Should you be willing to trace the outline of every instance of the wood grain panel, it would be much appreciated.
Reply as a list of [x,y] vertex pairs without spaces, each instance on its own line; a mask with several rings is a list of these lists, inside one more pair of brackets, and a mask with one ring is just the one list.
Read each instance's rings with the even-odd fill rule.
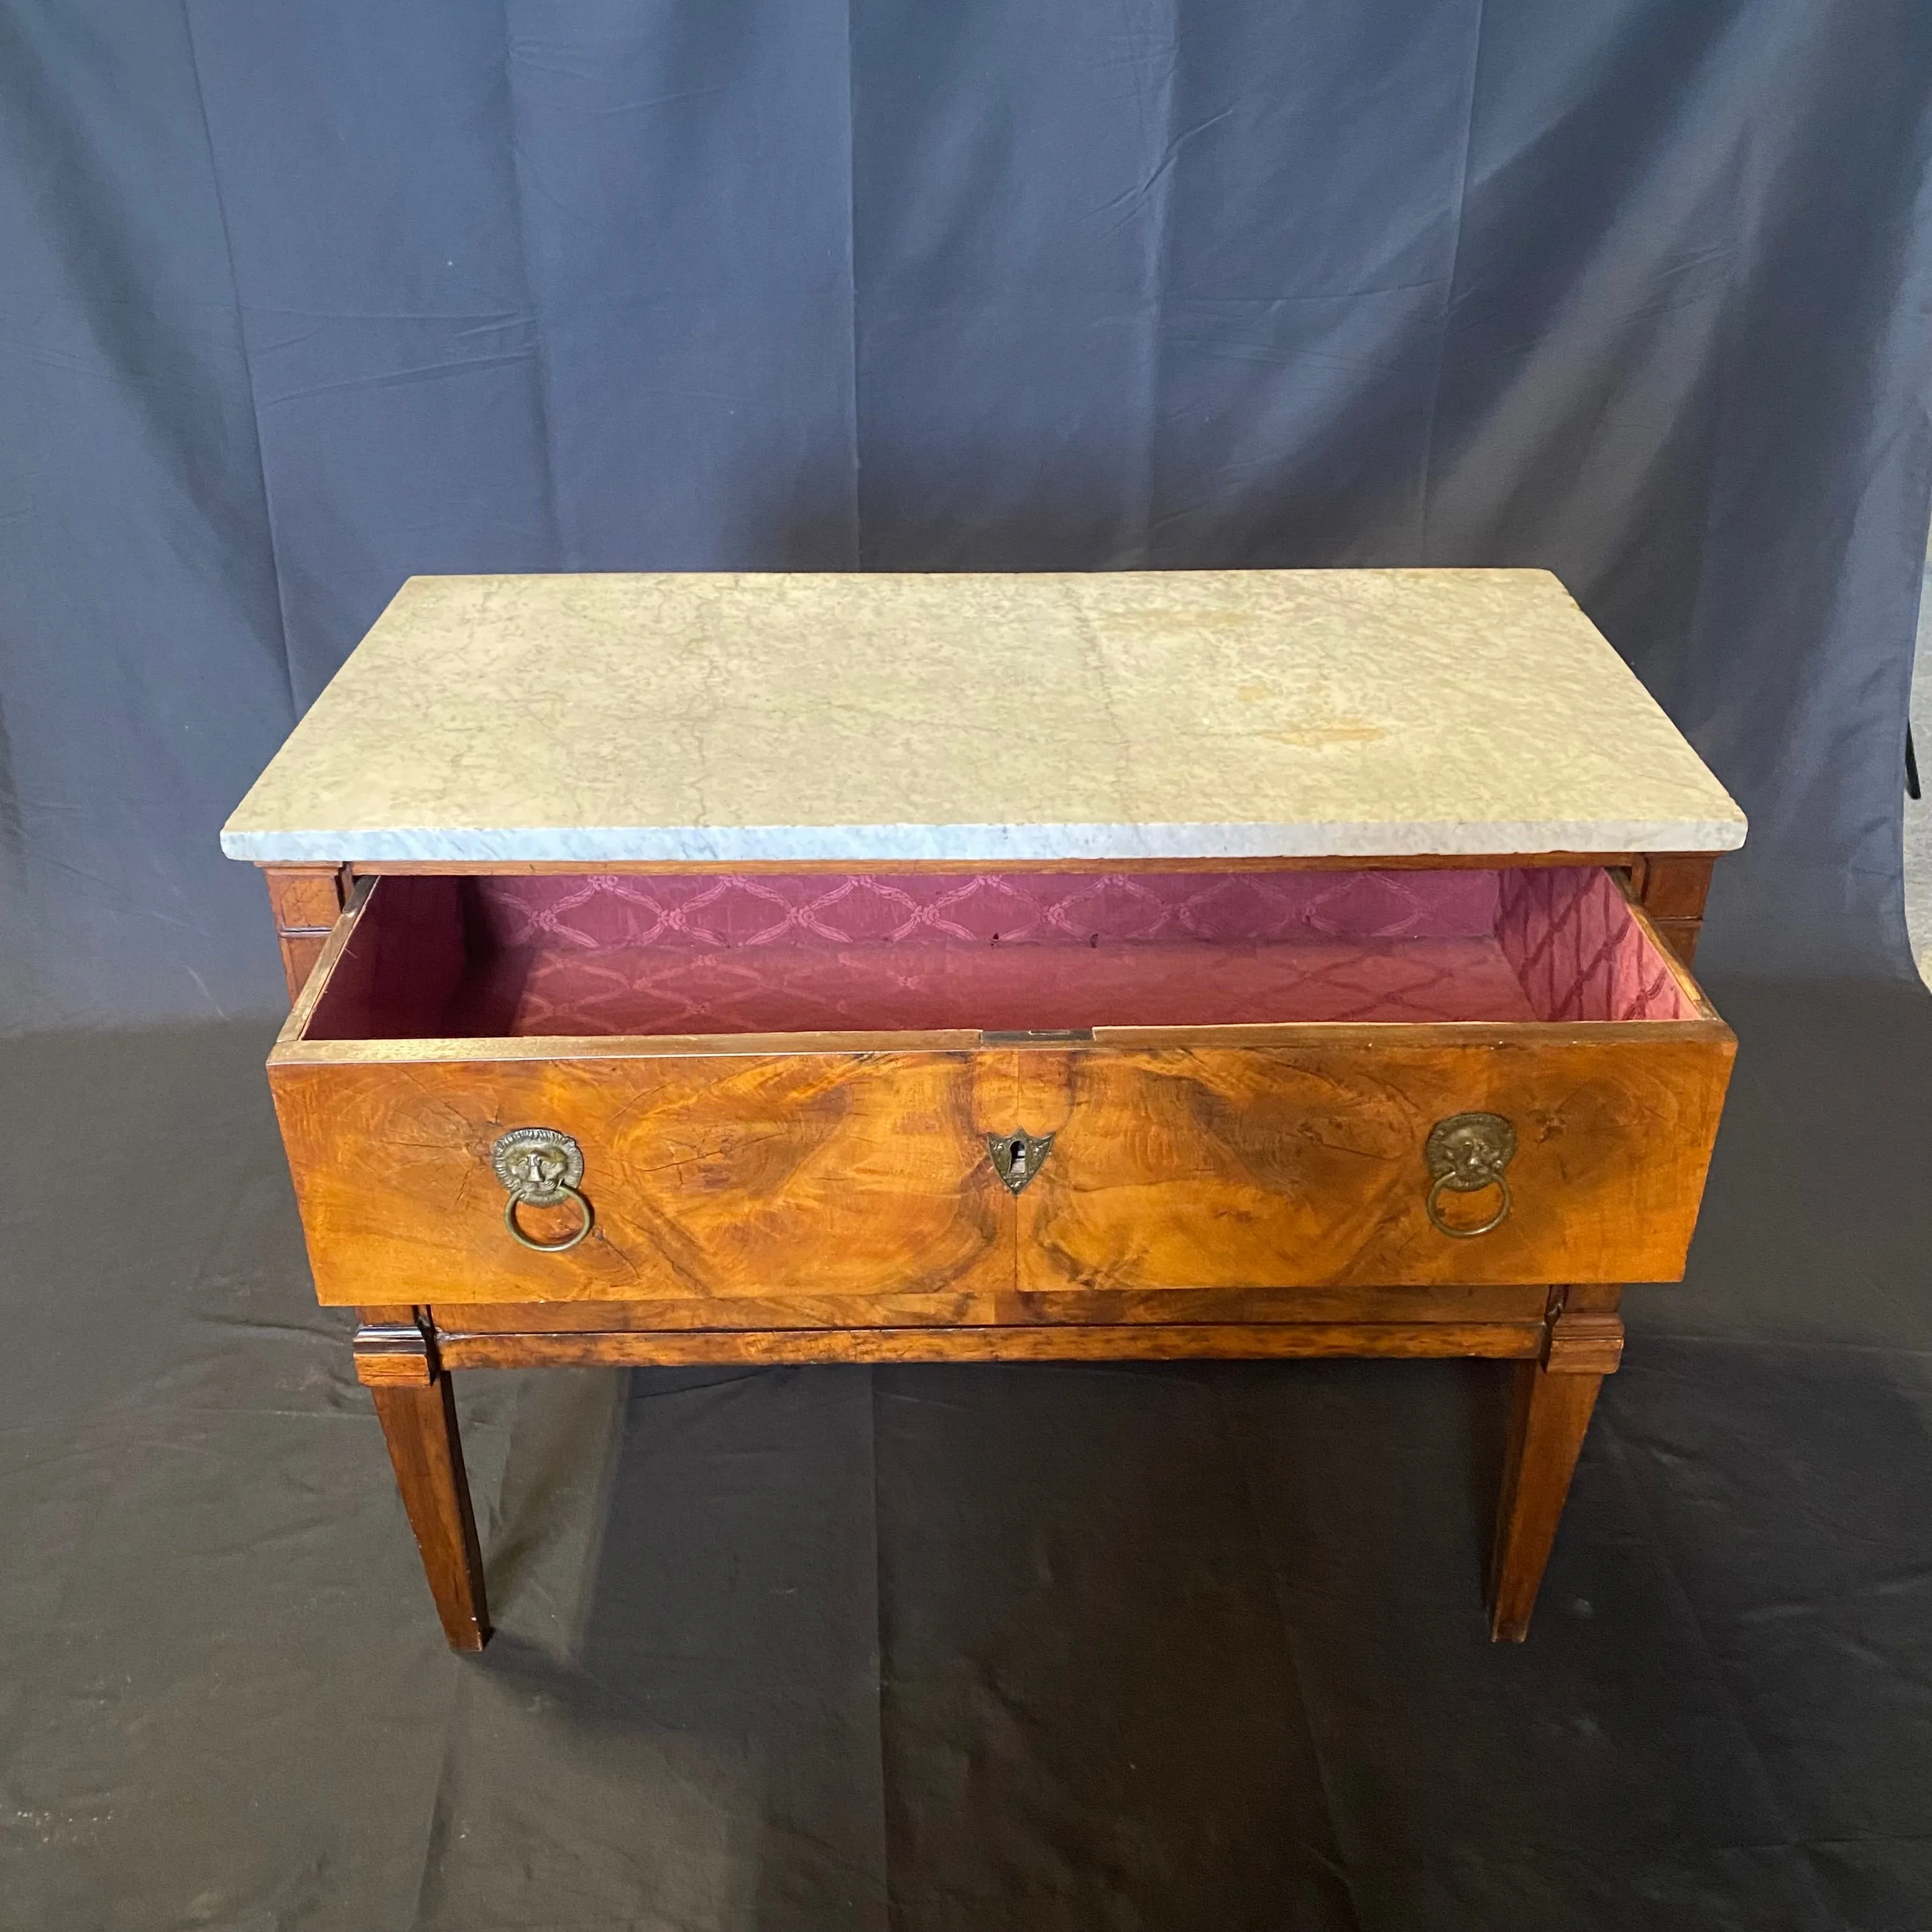
[[278,929],[284,931],[327,932],[340,912],[344,897],[342,868],[334,863],[310,866],[283,866],[264,869],[264,877]]
[[1321,1357],[1482,1358],[1533,1360],[1541,1348],[1545,1328],[1540,1322],[1484,1323],[1077,1325],[946,1328],[575,1333],[568,1334],[448,1334],[440,1338],[442,1360],[449,1370],[544,1366],[657,1366],[720,1363],[779,1364],[1302,1358]]
[[[270,1070],[322,1300],[352,1304],[396,1294],[460,1303],[1204,1290],[1663,1280],[1681,1275],[1734,1044],[1719,1022],[1606,1028],[1348,1028],[1313,1045],[989,1048],[944,1052],[320,1063],[276,1056]],[[525,1124],[554,1126],[580,1140],[598,1227],[568,1255],[532,1254],[508,1235],[488,1154],[498,1133]],[[1512,1214],[1494,1233],[1456,1241],[1428,1224],[1423,1146],[1436,1120],[1470,1109],[1502,1113],[1517,1129]],[[1016,1200],[993,1178],[983,1136],[1017,1128],[1057,1136],[1042,1173]],[[521,1210],[538,1239],[558,1238],[573,1210]]]
[[[1512,1040],[1509,1028],[1472,1028],[1468,1046],[1408,1045],[1395,1036],[1372,1052],[1348,1045],[1033,1052],[1017,1058],[1009,1125],[1057,1137],[1040,1174],[1018,1198],[1018,1286],[1030,1291],[1069,1286],[1144,1289],[1293,1284],[1663,1280],[1681,1277],[1736,1042],[1719,1022],[1694,1021],[1592,1040],[1588,1031]],[[1466,1110],[1497,1112],[1514,1124],[1519,1148],[1508,1175],[1515,1207],[1494,1232],[1464,1240],[1442,1235],[1426,1220],[1424,1143],[1436,1121]],[[1492,1196],[1444,1203],[1445,1215],[1486,1208]]]
[[1654,854],[1648,856],[1642,867],[1639,896],[1642,904],[1654,919],[1702,918],[1714,870],[1715,854]]
[[1635,898],[1651,922],[1657,940],[1687,968],[1694,959],[1701,932],[1702,918],[1714,869],[1715,854],[1653,854],[1645,856],[1632,871]]
[[[994,1176],[975,1122],[974,1084],[982,1056],[960,1053],[519,1061],[307,1064],[272,1058],[269,1078],[296,1183],[320,1298],[329,1305],[394,1300],[526,1302],[796,1291],[823,1295],[968,1291],[1012,1285],[1011,1202]],[[592,1235],[566,1254],[538,1254],[519,1246],[503,1225],[506,1196],[489,1166],[492,1144],[508,1128],[552,1126],[577,1138],[587,1159],[583,1188],[597,1216]],[[574,1210],[524,1208],[519,1220],[534,1238],[554,1240],[573,1225]]]
[[437,1332],[567,1334],[602,1330],[645,1332],[727,1328],[782,1330],[853,1325],[878,1328],[979,1324],[1011,1327],[1065,1323],[1112,1325],[1179,1322],[1192,1325],[1347,1321],[1406,1324],[1540,1320],[1546,1310],[1546,1290],[1537,1286],[1455,1285],[1438,1288],[1374,1286],[1136,1292],[1078,1289],[1037,1293],[988,1292],[840,1296],[803,1294],[539,1304],[438,1303],[430,1312]]
[[290,1002],[296,1000],[317,962],[329,931],[341,910],[346,892],[346,874],[342,867],[331,864],[263,868],[264,881],[269,896]]

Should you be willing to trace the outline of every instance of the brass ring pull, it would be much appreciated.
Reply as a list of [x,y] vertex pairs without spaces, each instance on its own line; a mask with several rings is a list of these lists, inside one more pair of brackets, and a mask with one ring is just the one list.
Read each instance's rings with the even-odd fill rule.
[[[596,1216],[590,1202],[579,1190],[586,1170],[583,1152],[575,1140],[557,1130],[542,1126],[512,1129],[497,1140],[490,1153],[493,1170],[509,1195],[504,1212],[505,1225],[512,1236],[526,1249],[543,1254],[559,1254],[575,1247],[592,1232]],[[580,1219],[575,1230],[560,1240],[540,1242],[525,1232],[517,1218],[519,1206],[550,1207],[574,1202]]]
[[1480,1224],[1466,1228],[1453,1226],[1442,1217],[1438,1204],[1444,1190],[1461,1192],[1475,1191],[1456,1186],[1454,1175],[1442,1174],[1434,1180],[1426,1199],[1426,1212],[1432,1226],[1442,1234],[1453,1238],[1473,1238],[1491,1232],[1508,1216],[1514,1204],[1508,1182],[1498,1174],[1492,1183],[1500,1191],[1500,1203],[1493,1215]]
[[[1493,1231],[1510,1213],[1514,1202],[1504,1172],[1516,1154],[1516,1134],[1509,1120],[1492,1113],[1470,1112],[1449,1117],[1435,1124],[1425,1146],[1425,1160],[1433,1180],[1425,1198],[1426,1216],[1436,1231],[1451,1238],[1474,1238]],[[1444,1192],[1474,1193],[1493,1186],[1499,1190],[1500,1201],[1495,1213],[1476,1226],[1451,1226],[1442,1215],[1441,1205]]]
[[580,1222],[575,1230],[560,1240],[544,1242],[533,1239],[522,1229],[517,1219],[517,1208],[530,1196],[520,1191],[512,1192],[506,1202],[504,1217],[508,1232],[525,1247],[538,1253],[562,1253],[575,1246],[590,1233],[594,1221],[594,1210],[584,1196],[569,1184],[560,1181],[554,1184],[560,1196],[577,1203]]

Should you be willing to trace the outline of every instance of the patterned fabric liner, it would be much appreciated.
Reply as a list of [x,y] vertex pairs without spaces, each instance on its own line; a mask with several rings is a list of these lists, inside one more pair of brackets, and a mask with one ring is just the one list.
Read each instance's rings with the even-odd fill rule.
[[1500,874],[1501,890],[1496,938],[1538,1018],[1547,1021],[1688,1019],[1696,1015],[1660,950],[1650,942],[1609,875],[1599,868],[1523,868]]
[[1690,1017],[1691,1009],[1606,874],[1582,868],[1145,874],[594,875],[485,878],[466,882],[466,943],[472,965],[446,1026],[460,1036],[1059,1028],[1324,1020],[1517,1020]]

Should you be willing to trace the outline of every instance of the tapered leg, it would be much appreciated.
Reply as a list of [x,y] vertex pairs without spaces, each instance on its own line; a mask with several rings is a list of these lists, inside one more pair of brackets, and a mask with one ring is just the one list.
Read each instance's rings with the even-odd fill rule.
[[[441,1370],[421,1329],[365,1327],[358,1333],[356,1353],[359,1376],[370,1386],[404,1503],[416,1536],[433,1597],[450,1646],[459,1651],[480,1652],[490,1636],[482,1558],[465,1471],[450,1376]],[[420,1351],[406,1346],[412,1334],[418,1339]]]
[[1618,1366],[1623,1327],[1614,1312],[1560,1312],[1552,1318],[1543,1360],[1516,1364],[1490,1588],[1492,1633],[1494,1640],[1523,1641],[1582,1444],[1604,1376]]

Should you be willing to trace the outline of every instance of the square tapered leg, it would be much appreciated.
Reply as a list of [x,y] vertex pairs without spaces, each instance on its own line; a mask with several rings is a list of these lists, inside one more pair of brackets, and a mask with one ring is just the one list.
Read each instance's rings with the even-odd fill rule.
[[1492,1636],[1496,1641],[1523,1641],[1581,1448],[1604,1376],[1616,1367],[1622,1349],[1623,1326],[1614,1311],[1559,1311],[1552,1316],[1542,1360],[1516,1364],[1514,1371],[1513,1406],[1498,1510],[1490,1588]]
[[364,1324],[356,1338],[358,1377],[370,1385],[405,1508],[416,1536],[433,1597],[450,1646],[459,1651],[480,1652],[490,1635],[481,1554],[466,1474],[451,1378],[436,1362],[427,1331],[412,1324]]

